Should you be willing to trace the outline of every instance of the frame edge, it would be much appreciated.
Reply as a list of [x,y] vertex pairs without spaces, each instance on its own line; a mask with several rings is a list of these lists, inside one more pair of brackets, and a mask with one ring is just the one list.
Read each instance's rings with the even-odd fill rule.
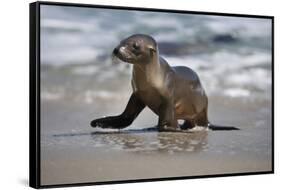
[[[274,16],[264,15],[251,15],[245,14],[223,13],[199,11],[175,10],[151,8],[133,7],[120,6],[100,5],[75,3],[53,2],[43,1],[38,1],[29,4],[29,56],[29,69],[30,73],[29,78],[30,91],[29,100],[29,142],[29,186],[36,189],[47,188],[70,187],[97,185],[104,185],[128,183],[155,182],[153,181],[181,180],[203,178],[224,177],[247,176],[245,175],[275,174],[274,143]],[[251,18],[272,19],[272,111],[272,152],[272,168],[268,171],[250,172],[242,173],[222,174],[218,174],[199,176],[188,176],[150,179],[132,180],[111,181],[82,183],[46,185],[41,185],[40,174],[40,107],[38,103],[40,104],[40,84],[37,83],[40,78],[40,56],[40,5],[70,6],[90,7],[111,9],[128,10],[148,11],[177,13],[194,14],[202,14],[219,16],[247,17]],[[39,98],[39,101],[36,99]]]
[[39,156],[40,154],[38,146],[39,141],[38,138],[39,132],[37,123],[39,121],[37,109],[38,104],[37,103],[37,90],[38,92],[37,82],[38,68],[37,70],[38,58],[37,54],[38,46],[38,29],[37,31],[39,20],[38,16],[39,12],[39,2],[34,2],[29,4],[29,73],[29,130],[29,186],[35,188],[40,188],[40,160]]

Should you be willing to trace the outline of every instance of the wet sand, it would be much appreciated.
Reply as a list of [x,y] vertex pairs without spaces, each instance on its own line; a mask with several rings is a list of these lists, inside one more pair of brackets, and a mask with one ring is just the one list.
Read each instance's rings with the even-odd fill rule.
[[208,131],[201,128],[197,128],[189,133],[159,133],[153,129],[145,130],[157,124],[157,117],[150,110],[146,109],[131,126],[120,131],[112,130],[99,130],[88,127],[91,119],[110,114],[116,114],[121,112],[127,100],[126,96],[116,101],[96,101],[92,104],[78,104],[61,101],[56,102],[44,100],[42,102],[41,159],[41,169],[42,185],[77,183],[138,179],[159,178],[181,176],[193,176],[213,174],[222,174],[267,171],[271,170],[271,112],[269,102],[263,101],[244,102],[240,99],[236,99],[217,97],[210,97],[210,107],[209,111],[210,119],[213,123],[220,124],[234,125],[242,129],[238,131]]

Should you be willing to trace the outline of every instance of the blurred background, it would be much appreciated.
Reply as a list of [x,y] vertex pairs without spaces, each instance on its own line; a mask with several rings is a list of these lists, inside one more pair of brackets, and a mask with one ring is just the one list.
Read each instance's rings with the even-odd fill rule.
[[[184,65],[192,68],[199,74],[208,94],[242,98],[254,100],[254,98],[271,99],[271,20],[265,19],[230,17],[202,15],[160,13],[87,8],[52,6],[41,6],[41,41],[42,87],[42,98],[47,100],[64,98],[68,97],[83,103],[92,103],[96,97],[107,98],[113,94],[109,89],[111,81],[120,80],[119,75],[129,75],[125,80],[129,79],[131,71],[128,65],[111,66],[111,53],[114,47],[123,39],[135,33],[143,33],[153,36],[159,44],[160,54],[172,65]],[[100,84],[100,92],[93,91],[94,87]],[[63,74],[49,75],[55,70]],[[60,80],[61,84],[53,81]],[[67,88],[70,83],[71,88]],[[118,90],[123,86],[118,86]]]

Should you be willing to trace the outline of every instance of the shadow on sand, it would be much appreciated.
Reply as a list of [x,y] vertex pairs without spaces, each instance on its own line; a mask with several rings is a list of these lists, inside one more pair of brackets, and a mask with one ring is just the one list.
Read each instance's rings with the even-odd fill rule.
[[[148,127],[150,128],[136,129],[128,129],[124,130],[110,129],[103,129],[103,130],[86,133],[70,133],[58,134],[54,134],[53,137],[62,137],[81,136],[96,135],[113,134],[130,134],[147,133],[151,133],[158,132],[158,131],[157,127]],[[171,132],[174,133],[194,133],[191,131],[180,131],[178,132]],[[160,132],[163,133],[172,133],[170,132]]]

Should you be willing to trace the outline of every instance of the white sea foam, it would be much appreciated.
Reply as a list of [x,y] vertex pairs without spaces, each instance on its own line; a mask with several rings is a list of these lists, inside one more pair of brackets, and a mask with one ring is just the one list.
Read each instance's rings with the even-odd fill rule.
[[270,35],[270,32],[267,32],[271,30],[271,21],[266,19],[243,18],[231,17],[220,17],[214,16],[212,17],[208,17],[211,18],[206,24],[210,29],[216,33],[223,34],[227,33],[239,35],[239,37],[258,37],[262,36],[262,37],[267,34]]
[[[136,14],[140,17],[142,17],[142,19],[139,19],[138,22],[139,23],[149,26],[155,28],[153,27],[163,28],[167,27],[169,28],[173,27],[173,28],[178,30],[182,29],[183,26],[176,18],[164,13],[160,18],[157,14],[155,14],[145,15],[145,17],[142,13],[138,13]],[[162,21],[165,20],[165,22]]]
[[169,64],[173,66],[177,66],[181,65],[189,67],[196,71],[206,89],[208,94],[213,93],[220,91],[224,91],[225,95],[233,97],[242,96],[240,97],[245,97],[250,95],[250,89],[255,89],[263,92],[267,91],[271,84],[271,72],[269,69],[265,69],[261,66],[268,64],[270,68],[271,60],[271,56],[266,53],[258,52],[247,55],[240,55],[233,53],[225,51],[220,51],[213,54],[207,54],[190,56],[182,57],[167,57]]
[[239,88],[228,88],[230,89],[225,89],[223,93],[228,96],[233,97],[246,97],[250,96],[250,91],[245,89]]
[[172,42],[178,41],[180,37],[181,40],[182,36],[179,35],[177,36],[174,35],[174,32],[164,32],[166,33],[162,32],[164,33],[159,33],[154,36],[157,41]]
[[254,69],[246,70],[232,74],[228,75],[226,80],[227,80],[228,83],[234,85],[243,85],[254,86],[259,89],[261,90],[265,90],[267,86],[271,84],[271,79],[270,72],[263,69],[257,68]]
[[92,65],[88,66],[78,66],[72,69],[72,73],[78,75],[92,75],[98,72],[99,70],[98,66]]
[[76,31],[80,30],[83,31],[87,31],[91,29],[90,27],[89,29],[89,24],[82,22],[75,22],[66,20],[52,19],[42,19],[41,23],[41,27],[48,29],[62,29],[72,31]]
[[54,92],[46,91],[42,91],[40,95],[41,99],[44,100],[53,101],[62,99],[64,96],[64,92],[62,91]]
[[74,48],[68,51],[67,53],[53,52],[51,56],[43,54],[42,53],[42,58],[45,62],[49,62],[55,65],[62,65],[66,63],[76,64],[80,64],[87,63],[94,60],[98,57],[98,54],[90,49],[86,48],[81,48],[81,47],[79,48]]
[[118,94],[108,91],[101,90],[97,91],[88,90],[84,92],[85,93],[81,95],[83,96],[82,99],[83,99],[85,103],[90,104],[94,102],[99,99],[103,100],[120,99],[122,98],[120,94]]
[[205,131],[209,129],[208,128],[200,126],[196,126],[193,128],[189,130],[192,132],[201,131]]

